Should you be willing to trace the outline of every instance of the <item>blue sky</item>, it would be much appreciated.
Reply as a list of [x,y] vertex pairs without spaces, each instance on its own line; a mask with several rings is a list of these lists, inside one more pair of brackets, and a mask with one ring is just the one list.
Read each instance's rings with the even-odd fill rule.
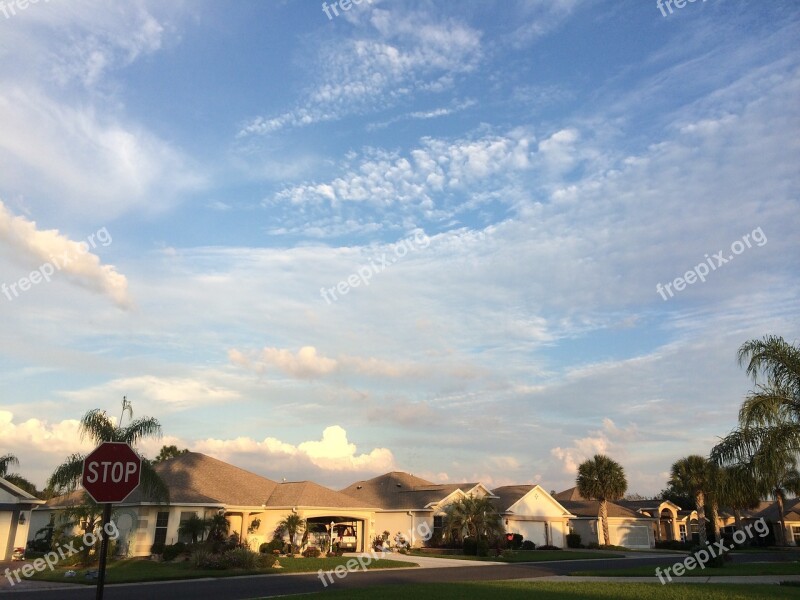
[[576,464],[597,452],[609,453],[626,467],[631,491],[651,495],[663,488],[670,463],[689,452],[704,453],[734,425],[739,404],[752,385],[734,360],[737,347],[748,339],[774,333],[798,341],[798,202],[800,151],[800,11],[794,1],[754,3],[726,0],[689,3],[664,17],[654,1],[529,0],[446,3],[367,0],[330,20],[317,2],[101,2],[51,0],[0,17],[0,287],[0,451],[20,456],[20,471],[38,484],[71,452],[89,449],[76,439],[77,418],[96,406],[116,413],[125,394],[138,414],[158,417],[166,436],[139,449],[152,457],[162,443],[177,443],[280,480],[309,478],[336,487],[392,469],[436,480],[533,483],[560,490],[573,484]]

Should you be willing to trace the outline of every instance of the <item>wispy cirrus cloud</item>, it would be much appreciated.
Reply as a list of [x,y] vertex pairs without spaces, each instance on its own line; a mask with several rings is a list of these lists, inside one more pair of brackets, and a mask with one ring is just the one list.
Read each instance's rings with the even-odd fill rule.
[[351,37],[338,43],[337,60],[331,62],[329,48],[325,48],[318,57],[322,79],[310,88],[305,102],[290,110],[274,116],[260,116],[252,119],[240,128],[238,137],[268,134],[285,128],[306,126],[314,123],[337,120],[346,115],[372,112],[396,103],[399,99],[421,93],[435,93],[452,87],[456,76],[473,71],[481,59],[482,53],[480,32],[453,19],[434,21],[431,15],[375,7],[370,18],[354,22],[355,31]]

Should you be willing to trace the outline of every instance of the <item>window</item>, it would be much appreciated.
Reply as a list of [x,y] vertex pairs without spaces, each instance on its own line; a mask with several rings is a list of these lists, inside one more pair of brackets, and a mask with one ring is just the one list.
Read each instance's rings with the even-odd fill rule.
[[[195,512],[184,512],[182,511],[180,515],[180,519],[179,523],[181,526],[192,517],[196,516],[198,514]],[[192,542],[192,538],[191,534],[184,534],[182,535],[179,533],[178,541],[182,542],[187,544]]]
[[792,526],[792,530],[793,538],[795,545],[796,545],[800,546],[800,526]]
[[433,536],[438,539],[439,536],[443,535],[444,525],[444,516],[433,516]]
[[684,524],[679,524],[679,536],[681,541],[685,543],[687,536],[686,525]]
[[163,512],[158,512],[157,516],[154,540],[154,545],[163,545],[166,541],[167,529],[169,517],[169,511],[165,511]]

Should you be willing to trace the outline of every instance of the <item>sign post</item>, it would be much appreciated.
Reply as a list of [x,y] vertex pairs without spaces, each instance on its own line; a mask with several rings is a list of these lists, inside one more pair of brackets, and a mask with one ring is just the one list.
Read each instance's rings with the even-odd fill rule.
[[137,488],[140,482],[142,458],[126,443],[118,442],[104,442],[83,459],[82,484],[85,491],[99,504],[103,504],[103,514],[101,532],[101,541],[96,599],[102,600],[105,580],[106,560],[108,548],[108,525],[111,519],[112,504],[122,501]]

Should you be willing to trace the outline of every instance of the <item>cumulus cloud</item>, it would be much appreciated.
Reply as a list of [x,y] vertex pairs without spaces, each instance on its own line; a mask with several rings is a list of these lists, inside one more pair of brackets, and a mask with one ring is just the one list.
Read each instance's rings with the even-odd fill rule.
[[131,299],[128,293],[126,277],[117,272],[113,266],[101,264],[100,258],[89,251],[97,246],[106,246],[112,243],[112,237],[105,227],[84,241],[78,242],[71,240],[57,230],[38,230],[36,223],[21,216],[15,216],[0,200],[0,243],[4,243],[15,253],[11,256],[26,267],[39,268],[47,263],[51,268],[42,267],[41,272],[50,271],[69,275],[69,280],[83,287],[106,295],[120,307],[126,309],[131,306]]
[[551,455],[562,462],[563,472],[567,474],[576,474],[579,464],[597,454],[608,454],[614,450],[619,449],[621,444],[636,440],[639,436],[637,427],[633,424],[624,429],[618,428],[610,418],[603,418],[603,429],[591,432],[589,436],[573,440],[572,446],[566,448],[556,447],[551,449]]
[[384,448],[376,448],[367,453],[358,454],[356,445],[348,440],[346,430],[335,424],[324,429],[321,440],[312,440],[293,445],[271,437],[258,441],[248,437],[239,437],[231,440],[215,439],[211,438],[194,442],[192,449],[226,459],[242,454],[254,455],[267,466],[277,460],[282,466],[292,462],[295,469],[306,462],[320,469],[334,471],[363,471],[380,472],[394,469],[394,457],[390,449]]

